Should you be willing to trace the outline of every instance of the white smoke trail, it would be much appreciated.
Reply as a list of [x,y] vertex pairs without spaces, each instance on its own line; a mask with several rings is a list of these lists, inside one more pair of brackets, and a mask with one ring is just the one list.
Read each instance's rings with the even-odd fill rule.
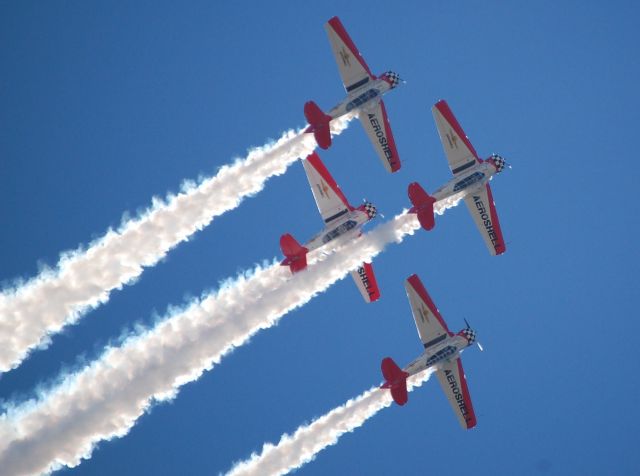
[[0,418],[0,467],[15,475],[49,472],[62,466],[74,467],[88,457],[97,442],[125,435],[138,419],[154,402],[174,397],[181,385],[193,381],[220,361],[223,356],[244,343],[259,330],[273,326],[289,311],[304,304],[365,261],[369,261],[392,242],[400,242],[419,228],[418,219],[403,212],[392,220],[342,247],[330,256],[317,255],[318,263],[291,277],[286,269],[277,265],[257,270],[250,276],[242,276],[230,285],[172,314],[153,329],[128,339],[119,347],[110,348],[94,363],[69,376],[39,399],[10,408]]
[[[299,427],[292,435],[284,434],[276,446],[270,443],[265,443],[260,454],[252,454],[248,460],[236,464],[226,476],[260,476],[285,474],[313,460],[318,453],[329,446],[336,444],[342,435],[359,427],[381,410],[389,406],[393,401],[388,390],[383,390],[377,387],[373,387],[357,397],[336,408],[309,424]],[[413,376],[407,382],[409,391],[422,385],[432,373],[432,368]]]
[[[111,291],[131,282],[143,272],[143,268],[155,265],[172,248],[206,226],[216,217],[238,206],[243,198],[260,192],[268,178],[284,173],[289,165],[312,152],[316,146],[312,134],[288,131],[276,142],[250,151],[247,157],[220,169],[216,176],[206,179],[198,185],[186,182],[181,193],[162,200],[154,198],[152,207],[141,215],[122,224],[118,231],[109,231],[101,238],[90,244],[88,248],[62,254],[56,270],[45,270],[36,277],[18,287],[4,290],[0,296],[0,373],[15,368],[35,346],[45,345],[47,337],[59,331],[65,326],[76,321],[85,313],[108,300]],[[351,117],[332,121],[332,133],[336,135],[346,128]]]

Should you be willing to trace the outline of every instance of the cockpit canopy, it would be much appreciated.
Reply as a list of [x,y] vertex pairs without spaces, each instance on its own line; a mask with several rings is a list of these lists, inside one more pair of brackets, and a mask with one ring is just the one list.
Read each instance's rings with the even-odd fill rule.
[[502,171],[506,166],[506,162],[503,157],[497,154],[492,154],[488,161],[494,164],[498,173]]
[[399,75],[399,74],[396,73],[392,71],[388,71],[384,73],[378,78],[384,80],[390,84],[391,88],[394,88],[399,85],[402,81]]

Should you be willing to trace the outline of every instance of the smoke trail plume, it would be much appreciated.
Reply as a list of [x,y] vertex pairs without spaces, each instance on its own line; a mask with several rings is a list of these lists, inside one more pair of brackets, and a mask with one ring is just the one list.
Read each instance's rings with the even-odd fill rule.
[[[243,198],[258,193],[268,178],[281,174],[299,157],[304,157],[315,149],[315,140],[311,134],[288,131],[276,142],[250,151],[246,158],[237,160],[233,165],[223,166],[215,176],[202,181],[199,185],[187,183],[178,195],[169,196],[166,200],[154,199],[152,207],[140,216],[123,223],[117,231],[109,231],[101,238],[90,244],[88,248],[62,254],[56,269],[43,271],[40,275],[15,288],[4,290],[0,296],[0,372],[16,368],[34,347],[45,344],[47,337],[79,319],[85,313],[108,300],[111,291],[131,282],[141,274],[144,268],[155,265],[175,246],[206,226],[216,217],[238,206]],[[331,122],[332,132],[335,136],[346,128],[351,117]]]
[[318,253],[309,259],[319,261],[303,272],[291,276],[287,269],[274,265],[240,277],[226,287],[174,312],[152,329],[127,339],[120,347],[109,348],[100,358],[81,370],[68,376],[40,398],[11,408],[0,419],[0,466],[10,474],[28,474],[51,471],[62,466],[74,467],[88,457],[97,442],[125,435],[138,419],[154,402],[174,397],[181,385],[197,379],[236,347],[243,344],[258,331],[275,325],[286,313],[304,304],[356,268],[364,261],[369,261],[392,242],[400,242],[419,228],[417,218],[404,212],[358,239],[341,246],[339,250],[328,256]]
[[[381,410],[389,406],[393,402],[389,391],[373,387],[359,396],[332,410],[323,416],[315,420],[310,424],[299,427],[292,435],[284,434],[276,446],[267,442],[259,455],[254,453],[248,460],[236,464],[226,476],[245,476],[282,475],[299,468],[308,462],[313,460],[318,453],[329,446],[336,444],[342,435],[359,427]],[[432,370],[430,369],[408,379],[408,391],[420,386],[431,376]]]

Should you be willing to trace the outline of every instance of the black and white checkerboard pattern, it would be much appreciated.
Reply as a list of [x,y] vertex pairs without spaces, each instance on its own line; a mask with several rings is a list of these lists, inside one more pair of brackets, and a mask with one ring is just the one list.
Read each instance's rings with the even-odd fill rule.
[[392,71],[386,71],[383,76],[387,77],[386,78],[390,83],[392,88],[397,86],[400,82],[401,81],[400,76],[396,73]]
[[467,328],[462,331],[463,336],[468,340],[469,345],[471,345],[476,339],[476,334],[474,330],[469,328]]
[[365,202],[364,207],[366,212],[370,219],[372,219],[376,216],[377,212],[376,208],[373,204],[369,202]]
[[504,159],[500,156],[496,154],[493,154],[492,157],[496,166],[497,172],[501,172],[505,167],[506,163]]

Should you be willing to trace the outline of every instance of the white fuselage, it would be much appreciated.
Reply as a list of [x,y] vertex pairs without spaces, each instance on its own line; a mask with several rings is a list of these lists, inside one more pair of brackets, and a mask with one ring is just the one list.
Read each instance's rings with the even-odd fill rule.
[[391,85],[386,81],[382,79],[375,79],[352,91],[348,95],[343,101],[326,113],[333,119],[335,119],[351,112],[363,110],[365,111],[370,107],[375,107],[380,101],[385,93],[392,89]]
[[462,198],[482,188],[497,172],[495,166],[490,163],[485,161],[472,167],[468,170],[455,176],[432,194],[436,201],[439,201],[450,197],[456,195]]
[[468,345],[467,339],[460,335],[455,335],[445,339],[441,342],[433,345],[426,349],[422,354],[403,369],[403,370],[411,375],[421,372],[428,368],[436,366],[442,362],[448,362],[456,358]]
[[310,251],[314,250],[321,247],[330,242],[337,240],[342,240],[349,237],[354,238],[360,234],[362,226],[370,220],[369,215],[364,211],[355,209],[347,212],[344,216],[339,219],[334,221],[321,232],[315,236],[308,242],[304,246]]

